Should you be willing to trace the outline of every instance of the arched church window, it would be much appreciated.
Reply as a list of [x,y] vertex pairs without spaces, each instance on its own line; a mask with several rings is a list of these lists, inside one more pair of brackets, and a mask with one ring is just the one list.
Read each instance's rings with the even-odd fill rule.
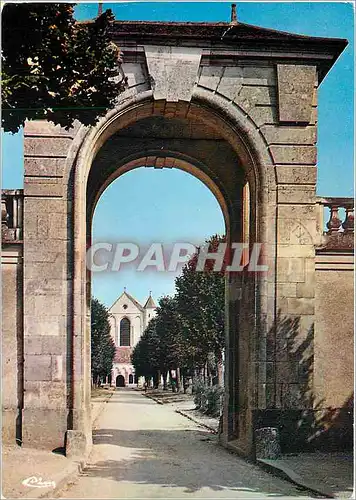
[[120,346],[130,346],[130,322],[128,318],[123,318],[120,322]]

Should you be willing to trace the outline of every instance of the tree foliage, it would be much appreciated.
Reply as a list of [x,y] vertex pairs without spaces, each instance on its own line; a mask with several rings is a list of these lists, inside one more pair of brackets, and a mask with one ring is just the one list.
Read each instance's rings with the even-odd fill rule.
[[160,343],[156,331],[156,318],[152,318],[139,341],[134,348],[131,357],[131,361],[135,368],[135,373],[137,377],[142,376],[148,378],[152,378],[159,369],[160,367]]
[[[225,276],[224,267],[218,272],[213,270],[213,261],[207,261],[202,271],[197,271],[198,256],[196,253],[183,268],[181,276],[176,278],[176,293],[174,297],[164,297],[160,299],[155,318],[149,324],[133,352],[132,361],[137,374],[152,378],[159,372],[163,374],[170,370],[182,369],[184,373],[192,373],[193,370],[208,366],[211,373],[216,369],[217,363],[221,363],[222,353],[225,344],[224,325],[225,297]],[[210,251],[216,251],[220,243],[224,242],[224,238],[216,235],[207,242]]]
[[175,370],[179,367],[184,367],[186,359],[186,348],[182,332],[182,319],[178,313],[177,304],[175,297],[166,296],[159,299],[159,305],[156,311],[156,333],[160,341],[159,347],[160,351],[160,371]]
[[93,383],[97,383],[99,379],[104,379],[110,375],[116,350],[115,343],[111,336],[110,331],[109,313],[106,307],[96,299],[92,299],[91,310],[91,368]]
[[183,340],[180,334],[180,318],[177,312],[177,306],[174,298],[166,296],[159,299],[159,305],[156,310],[156,316],[150,321],[137,345],[135,347],[131,358],[132,362],[135,367],[135,371],[138,376],[144,376],[147,378],[155,378],[158,372],[165,373],[169,370],[174,370],[184,365],[184,349]]
[[107,10],[92,22],[80,23],[76,22],[73,16],[74,4],[62,3],[7,3],[2,10],[2,126],[5,131],[17,132],[27,119],[46,119],[67,128],[71,127],[76,119],[86,125],[92,125],[109,109],[113,107],[115,100],[126,84],[120,77],[120,53],[118,47],[111,41],[110,27],[114,19],[111,10]]
[[[210,352],[215,354],[217,360],[221,360],[221,354],[225,344],[224,324],[225,308],[225,275],[224,268],[220,271],[214,271],[214,261],[207,260],[203,271],[196,271],[199,252],[198,251],[182,269],[182,274],[175,279],[177,308],[182,320],[185,343],[190,346],[190,353],[196,365],[202,366],[208,361]],[[216,252],[219,244],[224,242],[224,238],[214,234],[207,242],[210,252]]]

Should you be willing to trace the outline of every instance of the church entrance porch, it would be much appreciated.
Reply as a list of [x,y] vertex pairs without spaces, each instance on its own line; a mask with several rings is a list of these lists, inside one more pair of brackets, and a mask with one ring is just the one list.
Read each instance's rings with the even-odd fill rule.
[[125,379],[123,375],[118,375],[116,378],[116,387],[125,387]]

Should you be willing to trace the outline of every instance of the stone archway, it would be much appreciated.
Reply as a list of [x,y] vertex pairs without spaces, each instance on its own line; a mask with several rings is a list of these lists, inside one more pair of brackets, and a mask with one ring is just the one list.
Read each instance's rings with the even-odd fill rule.
[[[236,121],[234,131],[221,117],[218,128],[216,112],[198,103],[198,99],[190,106],[191,114],[184,112],[177,118],[169,118],[154,110],[152,99],[146,97],[142,103],[144,118],[137,118],[137,103],[132,107],[127,104],[124,112],[117,113],[116,120],[112,117],[102,128],[106,140],[96,139],[102,147],[93,154],[91,163],[83,157],[88,137],[82,146],[78,156],[79,162],[76,166],[75,189],[82,190],[86,178],[86,191],[82,196],[86,203],[86,218],[74,232],[87,240],[86,249],[91,245],[91,219],[96,203],[104,189],[117,177],[134,168],[142,166],[157,168],[180,168],[194,175],[209,187],[219,202],[224,215],[228,242],[247,242],[252,245],[260,233],[262,243],[266,238],[262,224],[255,224],[267,207],[263,203],[264,192],[261,188],[265,181],[258,171],[258,156],[254,157],[237,132]],[[253,276],[246,273],[229,277],[226,293],[227,302],[226,315],[227,332],[226,379],[226,405],[224,415],[224,441],[242,441],[252,442],[252,428],[250,402],[245,396],[251,382],[249,363],[251,352],[239,353],[239,343],[247,343],[251,331],[255,331],[259,321],[256,311],[256,298],[261,308],[254,291],[256,285],[260,291],[266,284],[266,276]],[[87,304],[90,296],[90,276],[78,260],[77,272],[86,280]],[[265,383],[261,382],[258,389],[260,400],[264,400],[263,389]],[[137,138],[137,128],[144,129],[147,137]],[[195,126],[200,133],[189,137],[189,130]],[[84,246],[74,253],[83,255]],[[83,214],[84,203],[76,212]],[[246,308],[245,316],[240,313],[241,308]],[[215,128],[209,124],[215,117]],[[261,153],[266,154],[261,140]],[[257,205],[256,190],[261,200]],[[180,114],[180,106],[176,105],[176,113]],[[86,329],[85,338],[89,338],[90,332]],[[239,432],[242,425],[248,432]],[[249,200],[245,195],[248,186]],[[245,338],[238,338],[241,331]],[[247,412],[238,411],[242,406]],[[175,137],[178,129],[181,137]],[[80,165],[87,169],[82,172]],[[221,133],[225,129],[230,133]],[[246,227],[247,219],[251,223]],[[240,372],[235,371],[240,365]],[[80,224],[77,218],[74,223]]]
[[[299,432],[297,423],[305,410],[314,411],[301,395],[305,385],[305,374],[299,371],[299,357],[285,355],[284,348],[291,332],[296,346],[311,338],[314,321],[314,269],[316,154],[316,88],[344,47],[344,43],[280,34],[252,27],[240,33],[240,25],[188,26],[145,23],[144,31],[119,21],[115,40],[121,47],[131,41],[124,54],[130,88],[120,96],[116,107],[90,129],[77,126],[68,132],[43,122],[28,123],[25,130],[24,287],[24,410],[23,439],[26,444],[60,447],[66,432],[69,443],[73,436],[86,447],[91,445],[90,416],[90,276],[86,267],[86,251],[91,239],[91,217],[99,196],[110,182],[135,166],[183,168],[197,177],[213,191],[223,209],[229,240],[263,244],[263,260],[269,267],[268,273],[253,275],[247,271],[229,277],[226,288],[227,349],[226,392],[222,441],[246,455],[253,455],[253,434],[256,427],[287,420],[295,422],[292,432]],[[172,123],[176,136],[133,138],[136,128],[168,130]],[[310,236],[309,241],[290,237],[296,223],[304,226]],[[244,44],[244,57],[236,48],[236,40]],[[183,64],[185,70],[176,75],[175,69]]]

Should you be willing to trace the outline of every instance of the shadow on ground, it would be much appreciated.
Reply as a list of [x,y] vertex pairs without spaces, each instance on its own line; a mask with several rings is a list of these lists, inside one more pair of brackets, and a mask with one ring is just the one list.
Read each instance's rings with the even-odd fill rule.
[[263,494],[267,496],[279,497],[286,496],[286,491],[290,490],[292,496],[307,496],[306,491],[288,484],[261,470],[253,464],[246,462],[222,448],[217,444],[217,437],[204,430],[187,429],[183,430],[132,430],[100,429],[93,433],[94,445],[117,445],[124,449],[123,454],[125,458],[121,460],[107,459],[88,466],[82,474],[88,477],[105,478],[117,481],[160,486],[170,488],[174,487],[185,488],[184,493],[194,493],[203,488],[209,488],[216,492],[226,490]]

